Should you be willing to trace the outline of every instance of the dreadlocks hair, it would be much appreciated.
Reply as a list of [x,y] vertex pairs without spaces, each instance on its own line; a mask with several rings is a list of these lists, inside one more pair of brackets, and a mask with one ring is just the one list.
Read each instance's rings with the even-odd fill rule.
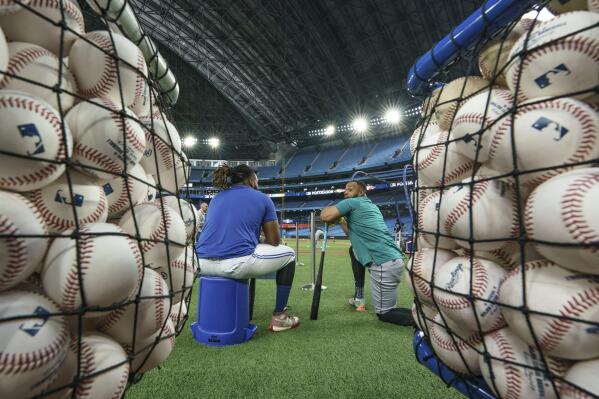
[[351,180],[350,182],[354,183],[360,186],[365,193],[367,190],[365,183],[363,181],[355,180]]
[[214,172],[213,178],[212,182],[214,187],[224,189],[231,187],[231,185],[243,182],[252,176],[256,172],[246,164],[239,165],[232,168],[226,164],[221,164]]

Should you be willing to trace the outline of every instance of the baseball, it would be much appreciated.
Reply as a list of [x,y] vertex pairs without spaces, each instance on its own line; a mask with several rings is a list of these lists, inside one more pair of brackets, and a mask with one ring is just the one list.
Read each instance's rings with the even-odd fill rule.
[[[599,168],[586,168],[572,171],[553,177],[536,188],[528,198],[525,210],[525,228],[530,239],[551,242],[558,244],[578,244],[578,246],[564,246],[536,243],[534,244],[539,253],[548,259],[566,268],[584,273],[599,274],[599,249],[596,244],[599,240],[599,214],[596,209],[599,202]],[[587,244],[592,246],[582,246]]]
[[[573,166],[562,166],[599,158],[599,116],[589,105],[571,98],[561,98],[537,103],[531,103],[520,108],[514,117],[513,127],[511,118],[504,118],[491,141],[487,166],[500,173],[509,173],[516,168],[521,172],[526,172],[519,176],[520,184],[529,187],[533,187],[553,176],[573,168]],[[514,135],[515,161],[512,155],[511,129],[518,133]],[[550,169],[535,171],[544,168]]]
[[76,97],[65,92],[77,93],[77,83],[66,65],[62,65],[62,74],[59,73],[60,59],[47,49],[34,44],[18,42],[8,43],[8,48],[10,57],[6,71],[21,78],[37,82],[37,84],[6,75],[0,82],[0,89],[5,89],[26,92],[44,100],[55,109],[59,110],[58,98],[56,92],[47,87],[58,88],[63,91],[60,95],[60,103],[63,114],[73,106]]
[[160,274],[149,268],[145,268],[140,292],[135,294],[139,299],[139,303],[134,303],[120,307],[112,311],[106,316],[100,320],[97,326],[98,331],[108,334],[120,343],[131,344],[133,341],[133,331],[135,331],[135,342],[147,338],[161,328],[169,315],[170,304],[169,291],[168,286]]
[[[567,372],[564,377],[565,381],[569,382],[598,397],[599,395],[599,381],[597,377],[599,374],[599,359],[594,359],[575,363]],[[562,382],[559,390],[562,399],[591,399],[594,397],[570,384]]]
[[[445,224],[443,219],[439,219],[439,212],[441,195],[441,191],[435,191],[427,196],[419,203],[418,222],[418,230],[423,240],[432,247],[436,247],[446,249],[453,249],[458,247],[458,244],[451,238],[443,236],[434,236],[438,233],[447,235],[445,228]],[[445,197],[444,195],[443,201],[445,201]],[[438,222],[439,224],[439,228],[437,228]]]
[[173,168],[165,170],[154,176],[161,186],[163,190],[171,194],[174,194],[178,193],[180,188],[186,185],[188,181],[190,168],[188,164],[187,156],[183,153],[179,156],[175,156],[175,163]]
[[149,118],[142,118],[141,120],[146,127],[145,132],[146,146],[141,163],[148,174],[157,175],[158,171],[162,172],[173,168],[177,154],[181,153],[182,144],[181,139],[177,130],[172,123],[165,118],[159,118],[155,119]]
[[[540,398],[551,399],[557,397],[556,392],[549,376],[537,369],[544,369],[543,357],[549,368],[548,372],[553,376],[563,377],[567,369],[568,363],[554,358],[547,357],[537,351],[534,345],[527,344],[520,340],[508,327],[484,335],[484,343],[490,357],[486,359],[481,354],[479,361],[483,377],[491,389],[501,398]],[[559,386],[559,382],[555,379],[555,387]]]
[[[107,31],[94,31],[85,34],[85,38],[99,47],[93,45],[82,39],[76,40],[69,54],[69,65],[79,83],[79,93],[86,98],[93,98],[100,97],[108,99],[117,104],[122,105],[121,90],[123,97],[124,105],[128,107],[134,104],[137,98],[142,96],[147,84],[147,68],[143,54],[138,47],[122,35],[115,33],[111,34]],[[118,57],[118,63],[112,56]]]
[[[599,44],[599,14],[585,11],[576,11],[561,14],[550,20],[539,23],[535,26],[530,34],[521,36],[515,44],[509,58],[514,60],[507,70],[506,77],[510,90],[517,95],[519,101],[544,97],[560,96],[587,90],[589,91],[574,96],[582,99],[593,94],[593,90],[599,83],[599,74],[596,73],[599,62],[599,53],[596,49]],[[595,25],[592,29],[583,29]],[[525,42],[527,47],[524,52]]]
[[509,57],[511,50],[518,38],[514,36],[507,36],[507,37],[494,40],[487,44],[480,52],[478,60],[478,66],[483,78],[493,83],[502,87],[508,87],[506,76],[507,64],[508,66],[510,60]]
[[[79,230],[80,238],[76,240],[71,238],[58,238],[53,241],[44,262],[42,273],[42,283],[45,291],[64,311],[76,311],[82,304],[82,296],[85,295],[85,307],[108,307],[125,302],[135,296],[142,274],[142,258],[136,241],[124,235],[124,231],[116,225],[107,223],[94,223],[81,226]],[[83,316],[90,317],[103,316],[105,312],[87,312]],[[65,234],[72,234],[74,230],[68,230]],[[83,286],[79,285],[81,276]]]
[[566,359],[581,360],[599,357],[599,335],[592,324],[565,318],[594,321],[599,320],[599,282],[595,276],[577,274],[562,268],[548,260],[530,261],[524,265],[526,293],[524,299],[523,286],[522,267],[518,267],[507,274],[499,292],[499,302],[511,307],[503,307],[502,311],[507,323],[517,336],[529,344],[534,345],[535,341],[528,326],[525,315],[519,307],[526,305],[529,311],[529,318],[541,350],[548,355]]
[[587,10],[587,0],[551,0],[546,6],[548,10],[555,14],[560,14],[573,11]]
[[475,95],[464,102],[457,112],[452,127],[450,134],[450,139],[455,141],[456,149],[459,153],[472,160],[479,162],[483,162],[488,159],[490,142],[502,118],[510,118],[509,112],[513,104],[513,98],[508,90],[495,88]]
[[[94,179],[74,171],[69,171],[55,181],[41,189],[33,191],[28,195],[44,220],[50,232],[59,233],[76,226],[75,215],[79,224],[83,224],[106,221],[108,214],[108,205],[104,192]],[[69,176],[71,185],[69,187]]]
[[133,206],[146,200],[148,188],[146,184],[146,173],[138,163],[129,170],[127,178],[119,177],[100,183],[108,203],[108,218],[112,219],[120,217],[126,210]]
[[470,258],[464,257],[456,257],[439,267],[435,274],[435,288],[433,295],[436,303],[452,328],[462,331],[477,331],[488,332],[499,328],[505,324],[500,308],[496,303],[500,284],[506,273],[500,266],[486,259],[472,258],[472,264]]
[[159,205],[162,200],[163,204],[172,208],[181,216],[186,228],[187,242],[193,242],[199,229],[199,225],[200,221],[198,212],[194,205],[186,200],[180,199],[176,196],[170,195],[168,196],[164,196],[156,200]]
[[61,163],[44,162],[44,160],[64,161],[72,155],[72,139],[71,132],[65,124],[64,132],[61,126],[61,118],[57,111],[44,101],[34,96],[22,92],[1,90],[0,95],[0,148],[9,153],[28,157],[23,158],[0,153],[0,189],[23,192],[38,189],[57,179],[65,171],[65,165]]
[[409,260],[407,268],[411,280],[405,283],[414,293],[419,300],[427,304],[433,304],[431,289],[431,284],[434,283],[432,278],[434,273],[444,264],[456,256],[455,252],[441,249],[423,248],[416,252],[413,257]]
[[[444,231],[455,239],[456,243],[463,248],[486,251],[498,249],[504,246],[507,240],[515,238],[519,235],[518,208],[516,197],[513,187],[500,180],[489,180],[470,183],[470,179],[465,179],[461,185],[454,186],[446,190],[442,199],[439,212],[441,221],[444,225]],[[477,240],[471,244],[470,239]]]
[[79,372],[81,380],[76,389],[76,397],[105,398],[121,398],[127,384],[129,373],[129,364],[126,353],[120,345],[105,335],[97,333],[89,333],[82,336],[81,343],[81,359]]
[[434,307],[427,305],[423,303],[418,303],[414,302],[411,311],[412,317],[414,321],[417,326],[426,336],[430,336],[429,329],[438,312]]
[[53,316],[60,311],[54,303],[44,296],[33,292],[15,290],[0,293],[0,315],[4,318],[8,319],[12,317],[25,316],[29,317],[0,322],[0,356],[2,367],[0,367],[0,397],[7,398],[29,398],[37,395],[49,385],[61,366],[66,355],[69,339],[67,324],[62,316]]
[[480,375],[480,369],[477,348],[481,343],[481,339],[478,334],[464,335],[459,336],[452,332],[454,340],[444,326],[443,320],[440,314],[437,314],[432,322],[428,322],[430,337],[430,341],[435,353],[443,363],[456,372],[463,374]]
[[443,130],[438,126],[438,122],[434,121],[424,121],[421,125],[416,128],[410,138],[409,145],[410,153],[413,157],[419,148],[423,145],[420,141],[425,137],[443,132]]
[[[139,235],[142,240],[141,244],[141,248],[144,255],[144,261],[146,266],[153,268],[168,264],[169,260],[175,260],[184,252],[186,239],[186,235],[184,222],[174,209],[167,206],[163,207],[153,203],[143,203],[135,206],[126,212],[121,219],[119,224],[125,232],[133,236]],[[164,242],[168,238],[168,245]]]
[[4,235],[0,239],[0,291],[11,288],[22,282],[36,270],[44,257],[48,244],[48,239],[44,237],[23,237],[23,235],[47,235],[48,231],[44,221],[39,212],[30,201],[21,195],[0,191],[0,235]]
[[[175,345],[175,329],[172,321],[168,319],[165,324],[163,329],[155,333],[151,337],[136,343],[134,351],[136,354],[132,363],[132,371],[139,373],[144,373],[158,366],[167,359]],[[130,349],[130,346],[125,346],[126,350]]]
[[172,321],[176,331],[180,330],[185,320],[188,313],[188,309],[184,299],[178,303],[173,305],[172,305],[169,316],[170,320]]
[[181,255],[170,263],[170,268],[167,266],[160,266],[155,269],[163,278],[166,282],[167,286],[171,289],[174,295],[172,301],[174,305],[186,299],[194,284],[195,272],[199,265],[199,261],[195,253],[194,246],[192,245],[187,247]]
[[456,79],[443,86],[440,91],[435,112],[440,127],[444,130],[448,130],[452,124],[456,111],[460,104],[475,93],[488,89],[490,86],[490,82],[482,78],[475,76],[469,76]]
[[[10,15],[0,16],[0,24],[9,41],[32,43],[48,49],[60,58],[67,56],[77,36],[74,32],[81,35],[85,34],[85,28],[83,15],[76,1],[72,0],[31,0],[27,2],[29,7],[45,17],[53,21],[55,25],[38,15],[20,6],[20,11]],[[64,37],[61,43],[61,36],[62,32],[61,21],[70,29],[64,29]],[[62,7],[64,11],[64,20],[62,13]]]
[[[75,143],[73,153],[73,159],[85,173],[103,179],[114,179],[115,175],[123,173],[125,168],[130,169],[141,160],[146,144],[143,128],[130,117],[135,117],[130,110],[122,108],[116,103],[107,99],[98,98],[90,100],[96,102],[102,106],[89,102],[81,102],[68,112],[66,116],[66,121],[71,129]],[[124,112],[127,116],[122,116],[120,112]]]
[[424,186],[433,187],[440,186],[442,183],[447,184],[458,182],[471,175],[474,165],[473,161],[460,154],[457,150],[457,146],[455,142],[447,144],[449,134],[445,131],[437,131],[434,129],[428,129],[425,136],[420,140],[420,144],[414,157],[414,170],[417,171],[419,184]]

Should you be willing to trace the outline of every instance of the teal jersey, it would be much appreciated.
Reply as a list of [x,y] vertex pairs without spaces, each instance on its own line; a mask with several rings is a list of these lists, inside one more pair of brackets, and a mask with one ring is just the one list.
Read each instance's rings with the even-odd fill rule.
[[345,216],[349,229],[349,237],[355,254],[360,263],[366,266],[372,263],[379,265],[395,259],[403,259],[403,255],[394,242],[392,237],[384,221],[384,219],[378,207],[366,196],[345,199],[339,202],[336,206],[341,215]]

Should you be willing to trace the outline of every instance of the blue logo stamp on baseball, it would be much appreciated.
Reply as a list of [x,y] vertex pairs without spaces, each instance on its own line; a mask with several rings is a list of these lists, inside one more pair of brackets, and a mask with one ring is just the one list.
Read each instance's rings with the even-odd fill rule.
[[569,131],[569,129],[561,125],[557,122],[545,117],[540,117],[531,127],[543,133],[547,132],[550,133],[555,133],[556,135],[554,138],[555,141],[560,141]]
[[50,312],[41,306],[37,306],[33,313],[33,314],[37,316],[36,319],[41,318],[43,320],[27,320],[20,325],[19,328],[22,331],[33,337],[36,336],[43,327],[47,322],[50,316]]
[[62,203],[68,205],[74,205],[77,207],[82,207],[84,202],[84,196],[79,194],[73,193],[72,200],[71,199],[69,195],[65,194],[63,190],[59,189],[56,193],[55,198],[55,202],[60,203]]
[[551,76],[557,76],[562,75],[567,76],[571,74],[571,72],[566,65],[562,63],[556,66],[552,69],[541,75],[534,80],[539,88],[544,89],[552,85]]
[[21,136],[27,143],[27,155],[36,155],[41,154],[45,152],[45,148],[40,134],[35,124],[28,124],[18,125],[17,127]]

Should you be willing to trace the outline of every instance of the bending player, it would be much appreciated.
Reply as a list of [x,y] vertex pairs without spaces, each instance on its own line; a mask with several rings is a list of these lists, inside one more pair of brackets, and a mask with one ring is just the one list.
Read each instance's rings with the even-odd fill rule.
[[403,255],[393,241],[379,209],[366,195],[366,188],[363,182],[357,181],[350,181],[346,186],[344,194],[345,199],[335,205],[323,209],[320,215],[322,221],[332,223],[337,221],[344,216],[347,222],[348,234],[357,260],[368,269],[370,277],[371,293],[374,308],[379,320],[405,326],[413,324],[410,309],[396,308],[397,296],[397,289],[403,267]]
[[[299,323],[298,317],[289,315],[286,308],[295,272],[295,253],[293,249],[280,244],[280,230],[274,205],[270,198],[258,191],[258,179],[253,169],[244,164],[231,168],[225,164],[214,170],[213,186],[224,189],[212,199],[203,230],[196,247],[202,275],[217,276],[235,279],[248,279],[276,272],[276,302],[269,329],[276,332],[282,331],[297,327]],[[261,227],[265,237],[264,244],[258,244]]]

